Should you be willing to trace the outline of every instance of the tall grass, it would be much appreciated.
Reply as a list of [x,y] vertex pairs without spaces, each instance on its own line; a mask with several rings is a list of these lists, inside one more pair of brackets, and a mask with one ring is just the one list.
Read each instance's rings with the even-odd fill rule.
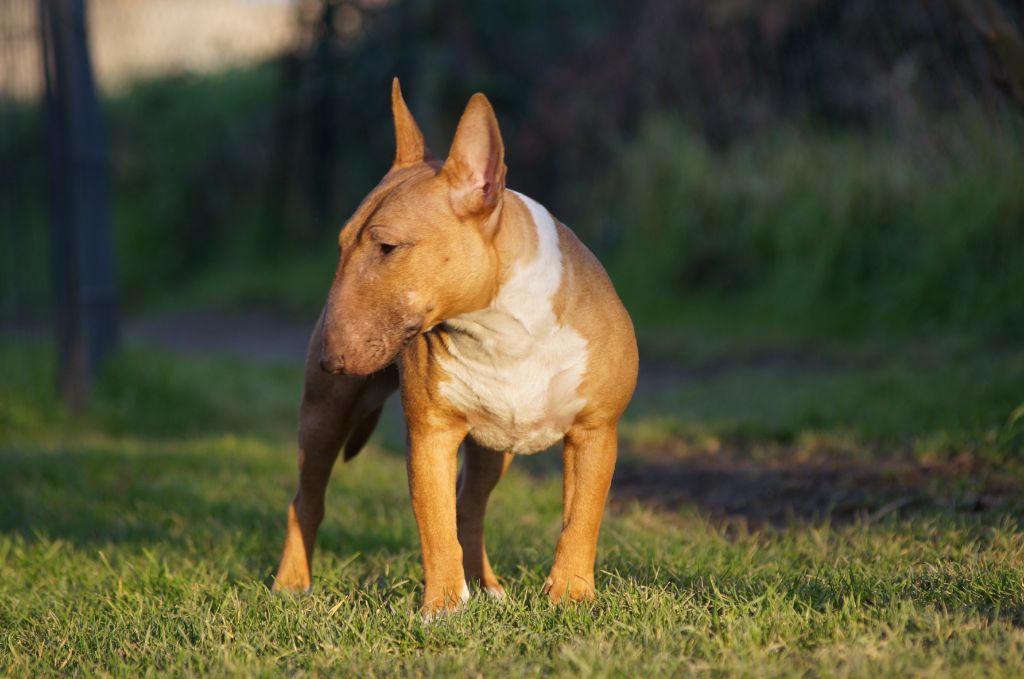
[[781,133],[722,151],[711,150],[670,116],[649,119],[602,180],[615,223],[604,226],[613,236],[605,258],[627,303],[644,318],[674,316],[695,299],[742,302],[777,320],[811,329],[842,332],[913,331],[949,328],[1002,337],[1024,331],[1024,145],[1015,131],[974,125],[952,126],[927,143],[837,134],[801,135]]

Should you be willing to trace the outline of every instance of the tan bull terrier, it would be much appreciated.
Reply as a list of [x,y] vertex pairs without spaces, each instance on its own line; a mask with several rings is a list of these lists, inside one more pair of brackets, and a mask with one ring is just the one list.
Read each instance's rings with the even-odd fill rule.
[[[324,490],[340,448],[348,460],[364,445],[376,425],[385,398],[400,386],[409,439],[408,470],[410,492],[421,543],[425,582],[423,613],[428,617],[457,607],[469,597],[468,580],[495,597],[504,593],[485,552],[483,529],[487,498],[516,455],[533,454],[564,440],[563,527],[544,589],[553,601],[593,598],[596,542],[617,455],[616,426],[635,388],[638,360],[632,322],[601,265],[571,231],[534,200],[505,188],[504,146],[493,110],[484,94],[473,95],[463,113],[446,162],[435,160],[405,103],[396,78],[391,95],[397,150],[391,169],[339,233],[339,265],[308,350],[299,431],[299,489],[289,508],[286,541],[274,590],[309,590],[315,535],[324,514]],[[462,472],[457,475],[457,454],[465,442]]]

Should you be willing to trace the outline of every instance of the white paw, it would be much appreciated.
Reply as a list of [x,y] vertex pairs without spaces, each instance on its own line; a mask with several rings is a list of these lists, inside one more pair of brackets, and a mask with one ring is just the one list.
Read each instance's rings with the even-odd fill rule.
[[504,589],[500,587],[484,587],[483,589],[488,597],[497,600],[503,600],[506,596]]

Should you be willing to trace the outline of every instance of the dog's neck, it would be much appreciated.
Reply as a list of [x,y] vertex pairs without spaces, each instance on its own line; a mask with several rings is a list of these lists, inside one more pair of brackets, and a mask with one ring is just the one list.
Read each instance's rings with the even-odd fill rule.
[[556,223],[548,210],[532,199],[515,191],[507,191],[500,222],[494,241],[498,272],[495,289],[488,306],[478,311],[464,314],[450,320],[449,325],[458,327],[484,313],[491,314],[498,312],[514,318],[529,334],[542,333],[551,328],[557,321],[553,312],[553,299],[561,284],[563,265]]

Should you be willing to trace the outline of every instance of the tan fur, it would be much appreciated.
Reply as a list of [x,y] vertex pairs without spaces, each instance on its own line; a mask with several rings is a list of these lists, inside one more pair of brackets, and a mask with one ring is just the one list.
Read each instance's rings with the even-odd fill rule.
[[[412,505],[419,529],[425,575],[424,614],[430,616],[456,607],[465,599],[467,577],[498,597],[503,591],[488,562],[483,535],[483,519],[489,494],[508,467],[513,455],[484,448],[470,437],[476,415],[458,410],[445,396],[442,387],[450,377],[443,366],[452,359],[452,329],[445,322],[488,308],[521,263],[533,261],[538,251],[537,225],[520,198],[505,189],[504,148],[493,111],[483,94],[474,95],[460,121],[449,157],[443,166],[433,159],[395,81],[392,96],[397,148],[393,168],[363,202],[341,232],[339,265],[325,309],[311,340],[300,420],[300,488],[289,510],[288,536],[274,589],[308,589],[314,536],[323,514],[323,492],[338,450],[348,439],[357,450],[372,430],[384,398],[396,387],[395,364],[400,367],[402,403],[409,430],[408,472]],[[601,265],[567,227],[556,222],[562,277],[550,304],[559,325],[584,338],[587,362],[574,392],[581,406],[565,427],[563,528],[545,590],[552,600],[591,598],[594,594],[593,570],[598,532],[616,458],[616,427],[636,385],[637,353],[632,324]],[[457,452],[466,441],[461,481],[457,481]]]

